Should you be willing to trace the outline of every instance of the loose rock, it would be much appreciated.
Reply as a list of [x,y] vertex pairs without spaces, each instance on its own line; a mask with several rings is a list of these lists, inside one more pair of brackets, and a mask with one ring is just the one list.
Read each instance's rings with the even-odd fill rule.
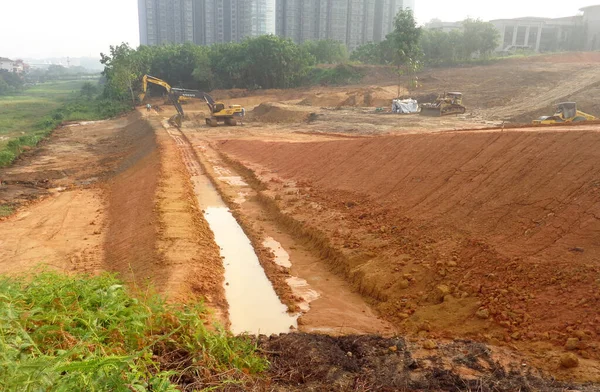
[[573,368],[578,366],[579,364],[579,359],[575,354],[571,353],[568,353],[563,355],[560,359],[560,363],[561,367],[566,368]]
[[428,350],[432,350],[437,348],[437,344],[434,341],[430,340],[426,340],[423,344],[423,348],[427,349]]
[[565,345],[565,349],[568,350],[575,350],[578,348],[579,344],[579,339],[577,338],[569,338],[566,343]]
[[487,309],[481,309],[476,312],[476,316],[481,319],[488,319],[490,316],[490,311]]

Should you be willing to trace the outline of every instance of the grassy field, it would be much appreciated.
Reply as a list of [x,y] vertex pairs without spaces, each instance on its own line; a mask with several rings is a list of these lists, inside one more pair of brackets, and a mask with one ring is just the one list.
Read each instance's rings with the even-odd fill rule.
[[10,165],[21,153],[24,147],[34,147],[63,121],[97,120],[112,117],[130,109],[130,106],[122,102],[98,99],[85,98],[81,94],[81,86],[90,80],[78,81],[57,81],[44,83],[30,88],[18,95],[0,97],[0,167]]
[[5,145],[9,138],[27,134],[40,121],[54,110],[65,104],[69,99],[73,99],[79,92],[85,81],[61,81],[49,82],[32,87],[26,90],[21,94],[13,96],[0,96],[0,139],[0,149]]

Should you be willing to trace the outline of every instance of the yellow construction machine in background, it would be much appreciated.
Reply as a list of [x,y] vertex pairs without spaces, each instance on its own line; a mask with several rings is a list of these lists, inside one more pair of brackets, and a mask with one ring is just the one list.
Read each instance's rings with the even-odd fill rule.
[[549,124],[555,124],[577,122],[588,121],[592,121],[598,119],[592,115],[586,113],[581,111],[577,110],[577,106],[575,102],[564,102],[558,104],[554,115],[550,116],[544,116],[532,122],[536,125]]
[[422,104],[420,114],[430,116],[442,116],[456,114],[463,114],[466,112],[466,108],[462,104],[462,93],[456,92],[448,92],[438,97],[435,102]]
[[178,88],[173,88],[166,82],[158,78],[148,75],[144,75],[142,82],[142,93],[139,97],[141,102],[143,102],[148,89],[148,83],[152,83],[163,87],[167,91],[167,95],[169,100],[177,110],[177,114],[170,118],[169,122],[180,128],[184,117],[184,113],[181,101],[193,98],[197,99],[201,99],[205,101],[210,110],[211,116],[206,118],[206,124],[215,127],[221,122],[227,125],[233,126],[237,125],[236,117],[243,117],[245,110],[239,105],[232,105],[226,108],[224,102],[217,102],[208,94],[203,91]]

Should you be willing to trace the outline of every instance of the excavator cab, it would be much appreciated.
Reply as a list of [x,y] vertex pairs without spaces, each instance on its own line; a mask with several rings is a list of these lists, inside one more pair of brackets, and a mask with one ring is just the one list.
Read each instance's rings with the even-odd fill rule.
[[218,113],[224,110],[225,108],[225,104],[221,102],[216,102],[214,106],[214,113]]

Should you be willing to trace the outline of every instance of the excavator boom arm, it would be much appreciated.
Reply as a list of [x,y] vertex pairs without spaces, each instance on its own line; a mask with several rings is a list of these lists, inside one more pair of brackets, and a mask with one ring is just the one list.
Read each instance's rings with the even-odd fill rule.
[[172,88],[171,87],[168,83],[158,78],[149,75],[145,75],[142,79],[142,92],[139,97],[142,103],[144,99],[147,92],[148,83],[151,83],[164,87],[167,92],[167,93],[171,93]]
[[197,90],[193,90],[177,88],[173,88],[172,91],[177,98],[182,97],[202,99],[206,102],[212,114],[215,110],[215,102],[213,98],[207,93]]

